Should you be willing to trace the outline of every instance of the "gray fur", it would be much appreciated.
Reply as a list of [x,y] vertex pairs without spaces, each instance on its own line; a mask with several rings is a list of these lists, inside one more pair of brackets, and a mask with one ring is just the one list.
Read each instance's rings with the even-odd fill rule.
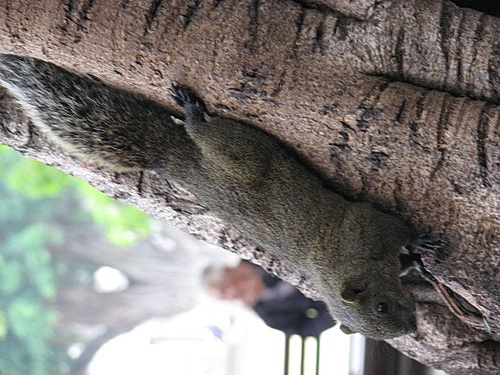
[[216,117],[205,121],[204,105],[189,89],[175,86],[172,91],[175,100],[186,111],[185,129],[173,123],[167,111],[156,103],[71,73],[51,64],[28,58],[4,55],[0,59],[0,82],[16,99],[30,118],[48,137],[74,155],[118,171],[151,168],[184,186],[197,196],[200,201],[265,249],[309,275],[335,318],[348,328],[376,339],[386,339],[415,331],[414,304],[405,297],[399,278],[399,251],[412,238],[409,228],[397,218],[381,212],[369,204],[349,202],[329,189],[274,138],[258,129],[232,120]]

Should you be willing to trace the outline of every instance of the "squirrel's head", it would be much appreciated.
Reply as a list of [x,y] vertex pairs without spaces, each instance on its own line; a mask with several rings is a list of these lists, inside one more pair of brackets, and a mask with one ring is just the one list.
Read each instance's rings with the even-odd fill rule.
[[334,314],[342,323],[344,332],[358,332],[373,339],[382,340],[416,332],[415,304],[409,300],[402,291],[401,286],[397,280],[386,279],[380,274],[380,278],[370,279],[362,278],[346,280],[342,285],[340,292],[341,309],[340,314]]

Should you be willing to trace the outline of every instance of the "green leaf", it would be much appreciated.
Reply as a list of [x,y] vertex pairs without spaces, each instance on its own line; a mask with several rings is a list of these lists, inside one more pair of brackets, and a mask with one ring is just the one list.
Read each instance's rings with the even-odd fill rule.
[[8,325],[7,318],[4,312],[5,311],[0,310],[0,341],[2,341],[6,338],[8,331]]
[[[85,200],[84,208],[89,212],[94,222],[103,226],[107,233],[108,239],[114,244],[120,246],[129,246],[135,244],[142,238],[150,234],[151,221],[148,215],[134,208],[116,201],[84,182],[38,162],[24,157],[18,153],[4,146],[0,146],[0,169],[2,173],[2,180],[11,190],[23,194],[32,199],[51,198],[58,196],[64,191],[77,190]],[[24,207],[1,207],[12,203],[0,201],[0,221],[6,218],[1,215],[10,215],[23,216]]]
[[58,195],[73,184],[73,178],[66,174],[32,159],[23,157],[18,153],[3,146],[0,146],[0,170],[2,170],[2,181],[13,190],[23,193],[31,198],[54,197]]
[[148,215],[128,205],[123,204],[112,199],[96,189],[87,184],[79,184],[78,189],[85,199],[85,206],[92,216],[93,220],[105,228],[109,241],[118,246],[130,246],[136,243],[142,238],[150,234],[151,226],[151,220]]

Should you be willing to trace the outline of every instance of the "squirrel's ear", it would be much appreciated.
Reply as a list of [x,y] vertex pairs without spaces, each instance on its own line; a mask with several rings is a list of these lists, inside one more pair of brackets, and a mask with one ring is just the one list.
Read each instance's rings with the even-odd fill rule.
[[357,281],[351,280],[352,281],[347,281],[342,285],[342,289],[340,294],[343,302],[352,304],[359,300],[361,294],[365,291],[366,287],[366,282]]
[[357,332],[342,324],[341,324],[339,328],[344,334],[353,334],[357,333]]

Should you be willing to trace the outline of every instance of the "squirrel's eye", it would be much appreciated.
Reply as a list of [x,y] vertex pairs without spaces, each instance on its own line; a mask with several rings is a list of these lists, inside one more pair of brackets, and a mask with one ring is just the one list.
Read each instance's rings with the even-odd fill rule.
[[388,310],[388,305],[384,302],[379,302],[376,307],[376,311],[380,313],[386,313]]

